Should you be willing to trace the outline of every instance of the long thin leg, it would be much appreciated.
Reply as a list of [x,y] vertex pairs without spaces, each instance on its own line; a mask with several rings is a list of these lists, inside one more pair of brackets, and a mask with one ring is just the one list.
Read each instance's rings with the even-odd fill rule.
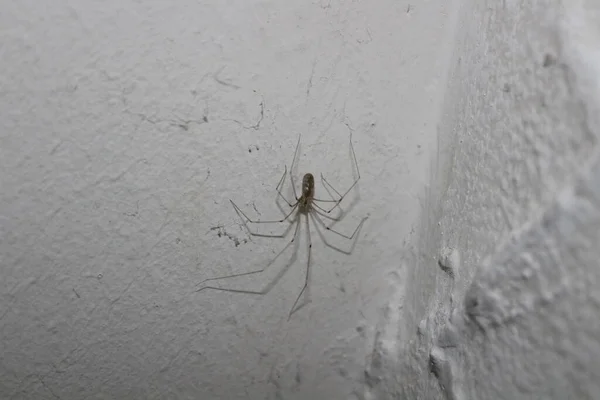
[[[344,214],[336,216],[332,216],[328,214],[326,214],[326,212],[323,208],[319,207],[318,208],[319,210],[324,212],[320,212],[316,210],[312,210],[316,212],[317,212],[323,217],[327,219],[335,222],[339,222],[343,219],[344,215]],[[314,205],[316,204],[311,204]]]
[[323,182],[327,184],[327,186],[333,190],[340,198],[343,197],[338,190],[325,179],[322,173],[321,172],[321,177]]
[[[327,214],[327,210],[320,206],[316,203],[312,202],[311,205],[312,211],[317,212],[322,216],[332,221],[334,221],[328,226],[332,226],[337,222],[338,222],[342,220],[345,214],[340,207],[340,213],[335,216],[333,216],[329,214]],[[321,212],[317,211],[320,210]]]
[[296,308],[298,302],[308,286],[310,271],[311,256],[312,244],[310,232],[309,217],[306,213],[306,228],[308,243],[308,254],[306,268],[305,279],[304,284],[293,305],[288,316],[288,322]]
[[[350,146],[352,155],[357,171],[358,177],[350,187],[340,197],[330,209],[325,212],[330,213],[333,209],[337,207],[344,198],[356,185],[360,179],[360,173],[355,153],[352,141],[352,133],[350,136]],[[323,182],[333,189],[336,193],[340,194],[330,183],[326,181],[323,175],[321,173],[321,178]],[[323,200],[313,199],[315,201],[321,201]]]
[[287,220],[296,209],[298,205],[298,201],[296,204],[288,214],[284,218],[280,220],[262,221],[256,221],[250,220],[246,214],[230,200],[236,212],[241,219],[246,229],[251,236],[259,237],[278,238],[282,238],[286,236],[290,229],[293,223],[289,224],[285,230],[281,233],[277,234],[273,234],[261,233],[252,231],[248,225],[248,223],[278,223]]
[[319,215],[324,217],[329,218],[329,217],[316,210],[313,209],[314,213],[311,214],[325,229],[334,233],[346,239],[351,240],[353,239],[356,234],[360,229],[364,223],[368,218],[368,216],[363,218],[359,224],[357,226],[351,235],[349,235],[342,233],[327,226],[319,216]]
[[251,220],[230,198],[230,201],[236,211],[237,212],[243,216],[248,222],[253,223],[279,223],[283,222],[288,219],[297,207],[299,202],[295,202],[297,203],[291,207],[293,207],[291,211],[282,219],[274,220]]
[[[332,189],[337,195],[337,196],[341,198],[341,194],[332,186],[330,185],[328,181],[325,180],[323,174],[321,174],[321,178],[322,180],[323,186],[326,190],[331,198],[332,199],[325,199],[313,198],[312,201],[315,202],[332,203],[336,203],[341,200],[335,199],[330,190]],[[312,204],[320,208],[316,203]],[[323,211],[325,211],[324,208]]]
[[[294,242],[297,237],[299,229],[300,223],[300,214],[297,215],[296,222],[296,226],[295,230],[294,235],[290,242],[263,268],[246,272],[234,274],[218,277],[209,278],[202,281],[197,285],[201,285],[206,282],[224,279],[250,275],[256,274],[260,273],[264,271],[274,263],[285,250]],[[239,289],[223,288],[216,286],[204,286],[196,290],[197,293],[203,290],[208,289],[237,293],[258,294],[265,294],[270,290],[271,286],[267,284],[267,287],[259,291],[247,290]]]
[[[313,198],[311,203],[311,207],[316,208],[324,213],[318,213],[322,216],[330,220],[335,222],[339,222],[343,218],[344,214],[343,209],[342,211],[341,206],[338,208],[340,212],[337,216],[333,216],[328,214],[328,210],[319,205],[316,201],[327,202],[338,202],[338,200],[317,200]],[[327,191],[331,198],[335,198],[331,193],[329,188],[324,184],[323,186]],[[335,192],[339,195],[339,193],[335,188],[331,187]],[[332,223],[330,226],[334,225]]]
[[327,212],[327,210],[326,210],[322,207],[315,203],[313,203],[312,202],[311,207],[313,206],[324,212]]
[[279,196],[291,207],[295,207],[294,206],[297,202],[293,204],[289,201],[287,199],[282,193],[281,191],[283,184],[284,181],[287,174],[287,165],[286,165],[282,176],[276,187],[276,191],[277,191]]

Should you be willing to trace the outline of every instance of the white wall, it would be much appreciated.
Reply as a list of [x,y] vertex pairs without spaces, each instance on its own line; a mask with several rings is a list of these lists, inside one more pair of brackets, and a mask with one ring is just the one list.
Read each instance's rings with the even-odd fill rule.
[[[3,2],[0,17],[0,114],[0,399],[163,398],[216,399],[395,398],[438,399],[600,398],[598,321],[599,163],[597,136],[600,131],[600,11],[595,1],[571,1],[355,2],[331,0],[311,3],[251,2]],[[242,288],[258,288],[295,259],[286,273],[264,297],[194,290],[202,279],[264,266],[284,247],[287,241],[250,237],[228,202],[230,197],[255,218],[278,217],[274,188],[294,149],[298,133],[303,137],[297,174],[322,172],[342,189],[354,181],[347,139],[352,132],[362,180],[345,204],[346,218],[337,226],[346,232],[370,215],[350,256],[334,250],[335,238],[324,244],[314,226],[309,302],[287,321],[289,310],[303,283],[307,253],[305,232],[296,253],[288,250],[266,275],[234,282]]]
[[[390,291],[399,299],[407,270],[399,269],[418,222],[422,189],[427,182],[454,37],[455,2],[351,1],[278,2],[274,1],[143,1],[37,1],[1,2],[0,25],[0,352],[0,398],[5,399],[165,399],[250,399],[363,398],[365,361],[372,348],[379,308]],[[286,163],[290,162],[298,133],[303,133],[299,172],[323,173],[341,189],[353,181],[348,141],[351,131],[363,179],[344,207],[348,215],[338,229],[348,231],[370,214],[351,256],[342,254],[323,243],[314,229],[309,304],[287,321],[289,310],[302,284],[307,252],[303,241],[287,274],[264,297],[194,290],[202,279],[265,265],[285,245],[285,241],[250,237],[230,205],[230,197],[254,217],[278,217],[274,188]],[[268,275],[237,283],[243,288],[255,288],[269,279]],[[416,315],[423,316],[426,304],[415,302]],[[273,270],[281,269],[289,254]]]
[[[385,339],[377,342],[369,372],[370,393],[379,398],[457,399],[600,399],[600,323],[599,257],[600,231],[600,157],[597,146],[600,124],[600,8],[598,2],[572,1],[464,1],[459,20],[460,27],[440,132],[440,155],[418,235],[420,243],[407,267],[405,300],[388,306],[403,310],[403,319],[390,323],[384,319],[378,330]],[[386,343],[396,340],[401,346],[391,349]]]

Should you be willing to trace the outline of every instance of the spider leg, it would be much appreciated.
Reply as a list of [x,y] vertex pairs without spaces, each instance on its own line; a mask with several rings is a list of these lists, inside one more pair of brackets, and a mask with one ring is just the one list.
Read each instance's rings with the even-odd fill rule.
[[[331,198],[332,199],[325,199],[313,198],[312,201],[316,202],[329,203],[336,203],[340,201],[339,199],[335,199],[333,195],[331,194],[331,190],[333,190],[337,195],[337,196],[341,198],[341,194],[327,181],[325,179],[322,173],[320,173],[323,186],[326,190]],[[316,205],[316,203],[312,204]],[[323,211],[327,211],[325,210],[323,209]]]
[[[311,207],[313,206],[319,209],[324,212],[328,212],[326,210],[317,204],[313,202],[311,205]],[[312,199],[313,201],[315,200],[313,199]]]
[[[334,216],[327,214],[326,215],[326,210],[325,210],[321,207],[317,206],[316,204],[312,204],[312,205],[317,207],[321,212],[318,211],[313,209],[314,212],[318,212],[319,215],[330,220],[334,222],[338,222],[342,220],[345,214],[337,215],[339,216]],[[333,224],[334,223],[330,224],[333,225]]]
[[[343,197],[341,193],[328,181],[327,181],[322,173],[320,174],[322,182],[322,183],[332,190],[337,194],[339,198],[341,198]],[[333,201],[337,201],[339,200],[335,200]],[[321,199],[320,201],[322,201]]]
[[325,186],[325,188],[332,199],[331,200],[325,199],[322,200],[320,199],[311,198],[310,206],[313,207],[315,207],[326,213],[328,211],[325,209],[316,202],[337,202],[337,200],[333,199],[333,196],[327,188]]
[[323,199],[313,198],[312,200],[316,202],[331,203],[335,203],[339,201],[339,199],[335,199],[333,195],[331,194],[331,190],[332,190],[336,193],[338,197],[341,197],[341,195],[324,177],[322,173],[320,173],[323,186],[331,197],[331,199]]
[[256,220],[252,220],[231,200],[230,200],[236,212],[240,217],[246,229],[251,236],[262,237],[270,237],[281,238],[287,235],[291,226],[293,222],[285,229],[283,233],[279,234],[265,234],[252,231],[248,225],[248,222],[253,223],[280,223],[286,221],[298,207],[298,202],[294,205],[292,209],[283,219],[277,220],[262,221]]
[[[201,285],[207,282],[230,278],[245,276],[262,273],[267,269],[286,251],[289,246],[293,244],[298,234],[300,223],[300,215],[295,219],[296,227],[293,238],[267,265],[262,268],[246,272],[217,277],[209,278],[206,279],[197,284],[197,286]],[[206,285],[196,290],[196,293],[206,289],[236,293],[257,294],[266,294],[279,279],[285,271],[284,269],[271,283],[261,290],[249,290],[229,288],[224,288],[216,286]]]
[[287,174],[287,165],[286,165],[282,176],[276,187],[276,190],[278,194],[290,207],[294,207],[294,204],[287,200],[287,198],[283,195],[281,191],[283,186],[283,183]]
[[298,206],[299,203],[297,201],[293,206],[292,204],[292,209],[284,218],[276,220],[251,220],[230,198],[230,201],[234,208],[236,212],[245,218],[248,222],[253,223],[279,223],[283,222],[289,218]]
[[[342,194],[341,194],[326,180],[322,174],[321,175],[322,182],[332,188],[340,197],[330,209],[325,212],[330,213],[334,209],[339,206],[340,203],[344,198],[356,185],[360,179],[360,173],[352,141],[352,135],[350,135],[350,147],[354,164],[356,168],[358,176],[351,186]],[[312,199],[315,201],[324,201],[322,200]],[[326,201],[329,202],[331,201]]]
[[314,209],[313,208],[314,213],[311,214],[325,229],[334,233],[348,240],[352,240],[356,234],[360,229],[364,223],[368,218],[368,216],[362,218],[362,219],[355,229],[351,235],[345,234],[333,229],[326,225],[320,217],[321,216],[332,219],[335,221],[339,220],[328,216]]

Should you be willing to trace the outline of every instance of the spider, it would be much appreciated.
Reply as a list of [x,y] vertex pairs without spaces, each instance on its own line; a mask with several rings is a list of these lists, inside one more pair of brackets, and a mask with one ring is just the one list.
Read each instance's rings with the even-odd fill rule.
[[[341,220],[344,214],[334,217],[329,214],[337,208],[345,197],[357,184],[360,178],[360,173],[352,141],[352,135],[350,135],[350,149],[357,172],[357,178],[347,190],[342,194],[329,183],[321,173],[320,177],[323,185],[330,195],[332,199],[320,199],[315,197],[315,179],[312,173],[307,173],[303,176],[300,196],[298,198],[293,175],[294,165],[296,161],[301,138],[299,134],[289,174],[290,180],[295,200],[291,203],[282,193],[282,189],[288,170],[286,165],[283,173],[276,187],[278,197],[281,197],[290,208],[283,218],[275,220],[254,220],[250,218],[230,199],[232,205],[235,211],[242,220],[250,235],[264,237],[284,237],[295,223],[294,235],[289,243],[263,268],[240,273],[205,279],[197,285],[201,285],[207,282],[262,273],[297,239],[300,230],[301,216],[305,217],[307,239],[307,258],[304,282],[302,288],[296,298],[288,315],[288,321],[297,309],[298,302],[308,287],[311,262],[312,243],[310,231],[310,218],[327,230],[347,240],[352,241],[368,217],[363,217],[350,236],[325,225],[323,217],[335,223]],[[295,214],[288,228],[281,235],[270,235],[254,232],[249,228],[248,224],[271,224],[282,223],[291,218]],[[196,290],[198,292],[207,289],[237,293],[257,294],[264,295],[270,290],[274,281],[261,290],[247,290],[205,285]],[[337,195],[337,200],[333,195],[329,189]],[[329,207],[324,205],[329,203]]]

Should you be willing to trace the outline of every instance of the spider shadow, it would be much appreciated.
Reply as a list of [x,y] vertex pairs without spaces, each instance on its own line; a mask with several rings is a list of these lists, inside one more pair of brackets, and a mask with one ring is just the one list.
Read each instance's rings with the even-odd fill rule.
[[309,216],[313,221],[317,233],[324,244],[328,247],[336,251],[345,255],[351,255],[354,250],[364,223],[369,217],[364,217],[362,218],[354,235],[355,235],[351,240],[350,248],[346,249],[331,243],[327,238],[323,231],[319,228],[322,227],[327,231],[327,227],[320,217],[315,216],[312,211]]
[[[290,221],[286,219],[279,222],[282,223],[287,222],[288,225],[282,233],[272,234],[257,232],[252,231],[248,225],[249,221],[248,221],[246,216],[241,213],[237,206],[234,206],[234,209],[239,218],[241,219],[250,237],[255,236],[255,237],[274,238],[285,238],[288,234],[290,230],[295,223],[299,223],[297,216]],[[285,216],[287,213],[280,206],[279,208]],[[279,207],[279,205],[276,199],[276,203]]]
[[[307,218],[311,219],[320,238],[326,246],[336,251],[349,256],[353,252],[361,230],[364,223],[368,217],[363,218],[357,227],[351,240],[352,242],[349,249],[344,249],[329,242],[324,233],[319,227],[320,226],[327,229],[327,227],[322,220],[314,215],[315,211],[314,210],[308,213]],[[296,312],[300,310],[310,303],[310,291],[311,285],[308,285],[302,295],[302,299],[290,312],[288,319]],[[308,280],[311,281],[312,269],[308,268]],[[308,225],[306,229],[311,229]]]
[[[333,223],[329,225],[331,227],[340,222],[343,217],[348,214],[353,210],[360,199],[360,193],[358,183],[354,188],[355,195],[351,196],[351,200],[346,206],[342,207],[341,202],[336,208],[340,211],[333,217],[338,220],[333,222]],[[332,196],[329,188],[325,184],[321,184],[326,190],[330,196]],[[347,200],[347,197],[343,198]],[[330,213],[326,214],[330,216]]]
[[[206,282],[211,281],[238,277],[252,275],[257,275],[261,274],[271,267],[288,249],[291,246],[295,246],[291,256],[284,266],[279,271],[265,286],[257,290],[244,289],[207,285],[203,286],[195,291],[198,292],[209,289],[211,290],[235,293],[247,294],[264,295],[268,294],[287,272],[297,259],[299,241],[294,238],[293,240],[288,242],[286,246],[273,258],[269,262],[265,267],[259,270],[206,279],[197,285],[201,285]],[[264,237],[277,237],[282,238],[286,235],[294,224],[292,223],[282,234],[278,235],[254,234]],[[299,222],[297,218],[293,221]]]
[[[290,312],[288,318],[288,322],[292,316],[293,315],[297,312],[304,308],[306,306],[311,303],[310,296],[310,286],[309,284],[302,295],[302,299]],[[309,270],[309,280],[311,275]]]

